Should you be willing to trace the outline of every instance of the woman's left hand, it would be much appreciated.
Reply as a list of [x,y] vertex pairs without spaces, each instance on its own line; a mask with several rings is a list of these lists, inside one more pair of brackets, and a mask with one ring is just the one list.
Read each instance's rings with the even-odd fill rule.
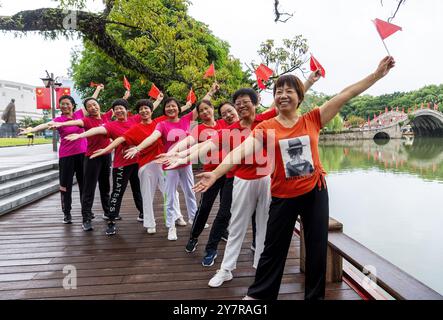
[[374,73],[375,76],[377,80],[382,78],[387,75],[392,68],[395,67],[395,61],[393,57],[391,56],[387,56],[381,60],[377,69]]

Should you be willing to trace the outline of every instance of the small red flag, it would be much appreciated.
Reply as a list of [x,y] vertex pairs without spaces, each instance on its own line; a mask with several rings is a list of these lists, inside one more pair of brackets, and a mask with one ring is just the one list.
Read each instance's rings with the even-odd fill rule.
[[311,55],[310,63],[310,67],[311,71],[316,72],[314,71],[320,70],[322,77],[325,78],[325,70],[319,62],[315,59],[313,55]]
[[267,88],[267,87],[263,82],[263,80],[257,77],[258,88],[262,90],[268,89]]
[[129,91],[131,90],[131,86],[129,82],[125,76],[124,75],[123,84],[124,88]]
[[51,99],[50,88],[46,88],[42,87],[40,88],[36,88],[36,97],[37,109],[51,109]]
[[402,30],[402,28],[398,26],[384,21],[379,19],[374,19],[374,23],[379,34],[383,41],[385,39],[396,32]]
[[435,104],[434,102],[434,110],[438,110],[439,108],[438,104]]
[[60,88],[55,88],[56,96],[56,109],[60,109],[59,103],[58,103],[61,96],[66,95],[70,95],[71,91],[69,87],[58,87]]
[[260,66],[256,69],[255,73],[258,79],[260,79],[264,81],[268,81],[273,74],[275,72],[264,64],[260,64]]
[[100,84],[99,83],[91,82],[90,83],[90,87],[98,87]]
[[148,94],[151,97],[155,99],[159,98],[158,97],[161,92],[156,86],[154,83],[153,83],[151,88]]
[[215,67],[213,63],[212,63],[208,69],[206,71],[204,75],[204,78],[212,77],[215,76]]
[[197,98],[192,88],[191,89],[187,97],[187,102],[191,102],[193,105],[197,100]]

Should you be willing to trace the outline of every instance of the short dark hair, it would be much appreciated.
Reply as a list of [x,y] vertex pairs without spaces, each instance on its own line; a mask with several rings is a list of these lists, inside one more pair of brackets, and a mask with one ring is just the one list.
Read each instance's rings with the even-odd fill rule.
[[198,101],[196,105],[196,108],[198,113],[200,112],[199,108],[201,104],[205,104],[209,106],[213,109],[214,109],[214,107],[210,101],[205,99],[204,100]]
[[221,119],[222,116],[221,111],[221,107],[227,104],[235,108],[235,107],[232,102],[228,101],[225,101],[223,102],[218,105],[218,114]]
[[258,105],[258,95],[256,91],[250,88],[241,88],[234,93],[232,98],[234,105],[235,103],[235,102],[238,98],[238,97],[247,95],[248,96],[249,96],[251,100],[254,105]]
[[116,106],[121,106],[125,107],[126,110],[130,109],[129,108],[129,104],[127,100],[123,99],[118,99],[114,100],[111,107],[112,107],[113,110]]
[[179,113],[183,112],[181,110],[180,102],[177,99],[172,97],[167,97],[169,98],[165,99],[163,106],[163,115],[166,115],[165,110],[166,105],[167,105],[171,102],[176,102],[174,103],[178,106],[179,112]]
[[285,74],[287,75],[280,76],[277,80],[274,86],[273,92],[274,98],[278,88],[282,88],[285,84],[286,85],[294,89],[295,89],[299,99],[299,104],[297,107],[303,102],[305,89],[304,85],[300,79],[294,75],[289,74]]
[[69,95],[62,95],[59,99],[58,103],[59,103],[60,106],[62,100],[68,99],[71,103],[73,105],[73,109],[77,108],[75,107],[77,106],[75,101],[73,97]]
[[139,111],[140,111],[140,108],[144,106],[149,107],[152,112],[153,110],[153,104],[151,100],[147,99],[141,99],[136,102],[136,110]]
[[15,102],[15,99],[13,98],[12,97],[11,102]]
[[87,108],[87,103],[90,101],[94,101],[98,103],[97,99],[96,99],[92,97],[88,97],[90,98],[86,98],[83,102],[84,107]]

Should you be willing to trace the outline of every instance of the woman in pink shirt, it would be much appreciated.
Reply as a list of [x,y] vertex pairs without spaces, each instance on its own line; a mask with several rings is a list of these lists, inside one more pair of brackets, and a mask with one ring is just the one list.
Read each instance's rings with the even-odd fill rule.
[[[70,141],[63,139],[70,134],[80,134],[84,132],[84,128],[76,127],[61,127],[57,128],[60,136],[59,159],[59,171],[60,189],[62,210],[64,214],[63,224],[72,224],[72,218],[71,214],[73,178],[75,174],[77,180],[81,197],[83,189],[83,161],[85,153],[87,149],[87,143],[86,139],[80,139],[76,141]],[[69,95],[60,96],[59,103],[61,112],[61,116],[55,118],[50,122],[37,126],[21,133],[24,134],[31,132],[36,132],[49,129],[54,122],[60,123],[72,120],[82,119],[86,115],[86,110],[82,108],[74,112],[76,105],[75,100]]]
[[[166,152],[178,142],[186,138],[190,133],[191,122],[197,118],[198,114],[196,109],[180,118],[179,115],[182,111],[179,102],[174,98],[167,98],[164,103],[164,115],[168,117],[167,120],[159,123],[153,133],[137,146],[127,150],[125,158],[129,159],[134,157],[142,150],[150,146],[161,138]],[[175,193],[179,183],[184,192],[188,214],[189,223],[192,225],[197,208],[195,195],[192,189],[194,182],[192,167],[190,164],[186,164],[171,170],[165,170],[166,165],[162,168],[166,171],[166,197],[167,201],[166,206],[166,225],[168,229],[168,240],[174,241],[178,239],[174,222],[176,219],[174,207],[175,199]],[[188,102],[185,107],[190,107],[192,103]]]

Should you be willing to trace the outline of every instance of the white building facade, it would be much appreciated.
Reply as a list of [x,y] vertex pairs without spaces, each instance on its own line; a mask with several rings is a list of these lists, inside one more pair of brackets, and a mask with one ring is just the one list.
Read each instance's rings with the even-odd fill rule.
[[43,115],[42,110],[37,110],[36,101],[35,88],[37,87],[31,85],[20,83],[2,80],[0,80],[0,116],[6,108],[9,103],[10,103],[11,99],[15,99],[15,103],[17,122],[19,122],[26,117],[30,117],[34,120],[42,119]]

